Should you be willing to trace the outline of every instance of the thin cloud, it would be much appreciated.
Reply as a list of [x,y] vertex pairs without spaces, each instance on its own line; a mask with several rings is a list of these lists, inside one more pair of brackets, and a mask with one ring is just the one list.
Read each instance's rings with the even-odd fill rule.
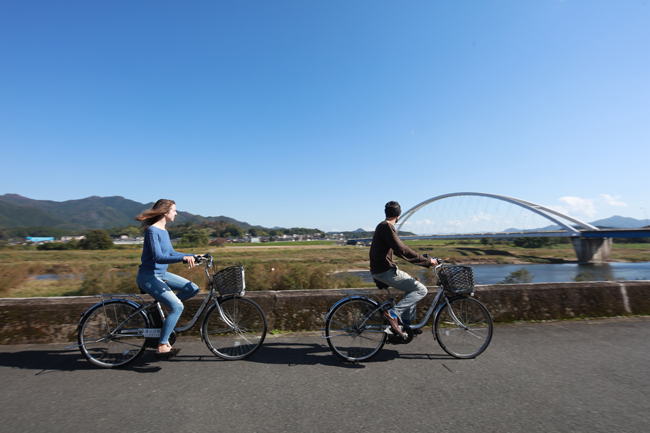
[[582,199],[584,198],[566,196],[559,199],[558,201],[562,202],[564,206],[561,208],[566,209],[566,214],[572,215],[576,214],[583,215],[590,217],[594,216],[596,214],[596,210],[592,199]]
[[613,197],[607,194],[600,194],[608,205],[618,207],[624,207],[628,206],[627,203],[621,202],[623,201],[618,201],[619,197],[620,196],[617,196]]

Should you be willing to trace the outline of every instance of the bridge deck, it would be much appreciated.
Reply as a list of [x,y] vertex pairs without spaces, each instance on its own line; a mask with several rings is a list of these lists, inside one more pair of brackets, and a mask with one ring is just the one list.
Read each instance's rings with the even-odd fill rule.
[[650,228],[641,228],[637,229],[604,229],[596,231],[581,231],[582,237],[591,238],[605,238],[614,237],[625,238],[646,237],[650,237]]

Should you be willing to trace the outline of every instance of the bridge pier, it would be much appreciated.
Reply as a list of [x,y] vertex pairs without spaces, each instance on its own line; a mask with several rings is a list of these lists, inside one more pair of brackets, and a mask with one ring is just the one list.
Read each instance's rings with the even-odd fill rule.
[[595,238],[573,237],[571,239],[579,262],[583,263],[592,262],[605,262],[609,260],[612,242],[612,238]]

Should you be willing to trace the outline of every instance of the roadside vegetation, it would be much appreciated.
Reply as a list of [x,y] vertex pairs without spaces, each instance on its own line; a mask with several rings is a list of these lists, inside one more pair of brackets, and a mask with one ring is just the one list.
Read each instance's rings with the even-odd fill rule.
[[[76,296],[103,293],[137,293],[135,279],[140,262],[141,246],[135,245],[92,250],[40,250],[35,246],[3,246],[0,250],[0,297]],[[284,290],[329,289],[371,286],[347,271],[368,269],[368,247],[340,246],[327,241],[260,244],[240,244],[223,247],[210,246],[196,247],[176,246],[177,251],[188,253],[211,252],[218,269],[235,264],[245,265],[247,290]],[[574,262],[576,258],[571,244],[557,243],[535,247],[518,246],[513,242],[461,241],[407,241],[409,246],[419,252],[442,258],[448,263],[463,264],[509,264]],[[614,261],[641,262],[650,261],[650,243],[618,243],[614,242],[610,258]],[[169,270],[192,280],[205,290],[206,280],[202,266],[192,269],[182,264],[172,264]],[[417,268],[399,259],[400,267],[407,271]],[[425,273],[424,279],[433,279],[432,273]],[[432,284],[433,280],[424,283]]]

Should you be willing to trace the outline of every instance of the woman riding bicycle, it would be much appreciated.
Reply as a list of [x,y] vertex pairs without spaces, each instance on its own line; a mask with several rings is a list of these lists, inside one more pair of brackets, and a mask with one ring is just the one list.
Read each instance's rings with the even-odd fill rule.
[[[140,288],[170,310],[163,324],[160,336],[156,359],[167,359],[178,354],[181,349],[171,347],[168,340],[183,310],[183,301],[195,296],[199,292],[199,287],[191,281],[166,271],[169,263],[186,262],[193,268],[195,264],[195,255],[189,254],[182,254],[174,251],[166,227],[167,222],[173,222],[177,214],[175,202],[171,200],[159,199],[151,209],[136,216],[135,220],[143,222],[141,226],[145,231],[145,238],[139,271],[136,280]],[[173,291],[179,292],[177,296]]]
[[[384,313],[394,329],[402,336],[404,336],[398,325],[398,316],[407,327],[415,317],[417,302],[427,295],[427,288],[420,282],[403,271],[399,270],[393,259],[393,253],[399,257],[411,263],[425,267],[438,265],[437,259],[422,256],[403,244],[398,237],[394,226],[397,222],[401,213],[401,208],[398,202],[392,201],[385,205],[386,219],[377,226],[374,233],[369,255],[370,261],[370,269],[372,276],[375,280],[405,292],[404,298],[391,310],[386,310]],[[422,333],[420,328],[413,331],[418,334]]]

